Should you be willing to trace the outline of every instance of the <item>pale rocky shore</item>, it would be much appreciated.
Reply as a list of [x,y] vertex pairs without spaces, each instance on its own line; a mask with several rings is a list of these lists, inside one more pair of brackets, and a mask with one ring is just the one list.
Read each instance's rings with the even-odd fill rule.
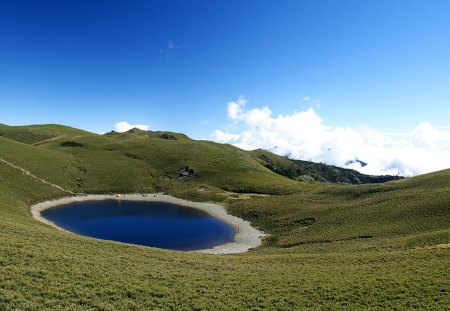
[[136,201],[165,202],[198,209],[204,211],[214,217],[230,225],[234,228],[235,232],[234,242],[220,245],[210,249],[197,250],[193,252],[213,254],[226,254],[243,253],[262,244],[261,238],[266,234],[251,226],[250,222],[244,220],[238,217],[229,214],[223,206],[217,204],[196,202],[189,201],[162,194],[124,194],[122,195],[83,195],[67,197],[55,200],[42,202],[35,205],[31,206],[31,212],[34,218],[42,222],[61,230],[68,232],[68,231],[57,226],[57,225],[41,216],[42,211],[56,206],[75,202],[88,201],[96,201],[110,199]]

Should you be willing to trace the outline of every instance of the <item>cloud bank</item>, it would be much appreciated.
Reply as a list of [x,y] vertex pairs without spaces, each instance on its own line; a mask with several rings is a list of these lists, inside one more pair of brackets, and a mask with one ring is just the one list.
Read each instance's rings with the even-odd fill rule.
[[117,132],[125,132],[133,128],[137,128],[142,130],[146,130],[146,131],[150,130],[150,126],[148,125],[137,124],[133,125],[125,121],[121,121],[123,122],[117,122],[114,126],[114,130]]
[[[250,150],[261,148],[286,157],[324,163],[357,170],[365,174],[380,175],[393,175],[412,176],[442,169],[450,168],[450,130],[437,129],[427,122],[423,122],[410,131],[400,131],[393,133],[380,132],[363,125],[357,128],[343,127],[336,127],[324,124],[322,118],[311,108],[304,111],[296,111],[288,115],[273,116],[268,106],[246,110],[246,100],[243,96],[228,104],[228,117],[232,121],[227,130],[223,131],[218,129],[211,134],[213,140],[222,143],[229,143],[243,149]],[[360,161],[367,163],[364,167]]]

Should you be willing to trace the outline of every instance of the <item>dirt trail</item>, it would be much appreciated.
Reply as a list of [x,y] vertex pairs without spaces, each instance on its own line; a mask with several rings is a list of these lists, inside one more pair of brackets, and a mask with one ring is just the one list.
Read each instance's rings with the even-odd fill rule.
[[77,194],[60,186],[47,181],[32,174],[32,173],[25,169],[21,167],[15,165],[7,161],[2,158],[0,158],[0,162],[14,169],[19,170],[25,175],[37,181],[42,182],[42,183],[53,187],[59,190],[70,194],[75,195]]
[[418,247],[418,249],[450,249],[450,243],[446,243],[448,244],[438,244],[427,246],[422,247]]
[[66,134],[62,134],[64,135],[61,135],[51,138],[41,141],[31,144],[34,146],[36,146],[47,143],[48,142],[50,142],[64,137],[68,135]]

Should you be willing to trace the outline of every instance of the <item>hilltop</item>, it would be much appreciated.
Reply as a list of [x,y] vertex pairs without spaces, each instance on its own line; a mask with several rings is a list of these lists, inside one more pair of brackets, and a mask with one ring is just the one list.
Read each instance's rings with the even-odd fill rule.
[[[39,125],[15,127],[0,125],[0,251],[0,309],[133,309],[137,310],[152,309],[255,309],[444,309],[448,302],[449,289],[448,278],[450,231],[450,169],[405,179],[393,180],[363,175],[353,171],[288,159],[260,150],[248,152],[232,146],[206,141],[195,141],[183,134],[134,130],[124,133],[112,132],[100,135],[60,125]],[[268,234],[262,246],[245,254],[221,256],[170,251],[94,239],[58,231],[33,219],[29,209],[32,204],[65,196],[71,193],[164,193],[193,201],[214,202],[223,205],[231,214],[241,217]],[[179,180],[177,172],[184,167],[193,168],[197,174]]]

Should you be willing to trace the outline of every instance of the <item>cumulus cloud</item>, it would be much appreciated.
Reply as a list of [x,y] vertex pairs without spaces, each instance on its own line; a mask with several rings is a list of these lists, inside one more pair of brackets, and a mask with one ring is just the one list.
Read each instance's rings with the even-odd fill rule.
[[121,121],[123,122],[117,122],[114,126],[115,131],[118,132],[125,132],[131,129],[136,128],[147,131],[150,130],[150,126],[148,125],[136,124],[134,125],[129,123],[125,121]]
[[[427,122],[422,122],[410,131],[396,132],[394,136],[365,126],[355,128],[326,125],[314,109],[310,108],[304,111],[296,111],[291,114],[274,116],[268,106],[246,110],[246,99],[242,96],[235,101],[228,103],[228,116],[232,123],[228,130],[215,130],[211,135],[212,140],[222,143],[230,143],[242,149],[251,150],[261,148],[291,158],[325,163],[342,167],[355,169],[363,173],[378,175],[385,174],[411,176],[438,170],[450,167],[450,129],[437,129]],[[363,166],[360,161],[368,164]]]

